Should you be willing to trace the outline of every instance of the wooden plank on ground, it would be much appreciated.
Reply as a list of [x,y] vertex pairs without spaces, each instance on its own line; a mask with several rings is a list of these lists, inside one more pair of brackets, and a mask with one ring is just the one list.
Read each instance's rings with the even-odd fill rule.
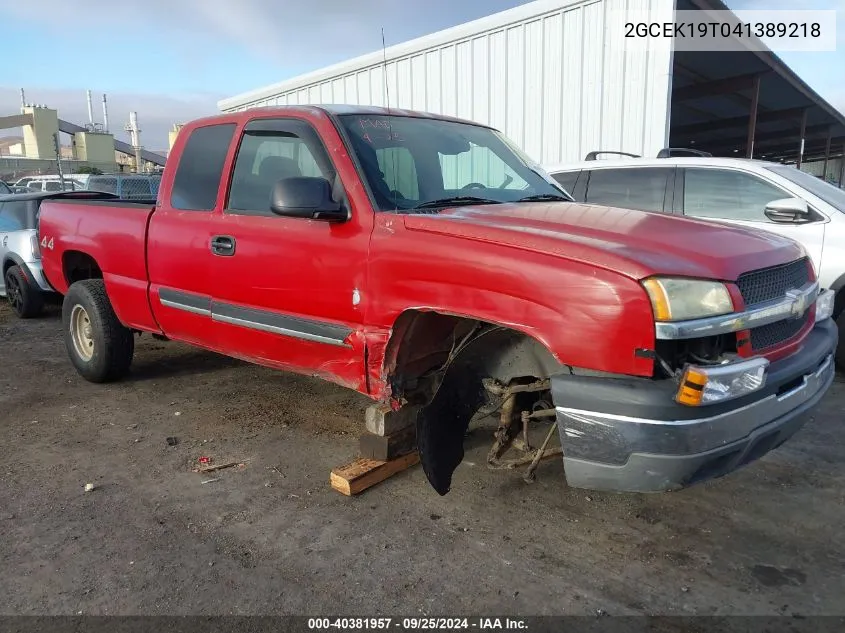
[[332,488],[345,495],[352,496],[361,492],[418,463],[419,459],[418,451],[410,453],[389,461],[378,461],[365,458],[359,458],[344,466],[335,469],[331,472],[330,481]]

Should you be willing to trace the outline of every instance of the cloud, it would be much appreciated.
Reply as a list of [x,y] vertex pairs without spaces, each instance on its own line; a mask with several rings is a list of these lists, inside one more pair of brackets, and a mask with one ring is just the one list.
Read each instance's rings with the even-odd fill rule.
[[[487,0],[483,2],[456,2],[452,0],[428,0],[424,3],[387,0],[283,0],[147,0],[141,5],[110,0],[30,0],[6,4],[2,9],[20,19],[36,21],[40,27],[48,26],[66,33],[89,29],[95,24],[123,28],[123,38],[143,37],[152,32],[176,49],[182,40],[201,41],[217,49],[229,47],[245,49],[264,60],[278,60],[280,66],[298,65],[310,59],[321,65],[327,56],[351,56],[376,49],[381,44],[381,27],[386,29],[388,43],[395,43],[522,4],[529,0]],[[201,57],[202,49],[193,52]]]
[[[129,111],[137,111],[141,134],[141,142],[149,151],[166,150],[168,146],[168,132],[174,123],[181,123],[200,117],[218,113],[216,102],[222,95],[213,94],[203,95],[188,95],[177,97],[165,95],[117,93],[107,95],[108,102],[110,131],[120,140],[129,141],[129,135],[123,129],[129,118]],[[41,89],[27,90],[26,96],[27,102],[44,104],[59,111],[59,118],[82,126],[88,122],[86,94],[84,88],[78,91]],[[19,88],[0,87],[0,116],[20,113]],[[102,91],[92,90],[94,103],[94,117],[96,122],[102,123]],[[17,130],[0,130],[0,136],[17,134]]]

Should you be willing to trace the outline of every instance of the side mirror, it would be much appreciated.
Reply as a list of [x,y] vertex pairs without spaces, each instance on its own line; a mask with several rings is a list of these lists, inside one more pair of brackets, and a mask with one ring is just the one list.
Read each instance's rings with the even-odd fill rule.
[[278,180],[272,189],[270,210],[280,216],[303,218],[335,222],[342,222],[350,219],[347,210],[342,204],[335,201],[332,195],[332,185],[327,179],[319,177],[291,177]]
[[797,198],[786,198],[772,201],[767,204],[764,210],[765,215],[774,222],[779,223],[802,223],[810,220],[810,211],[808,205],[804,200]]

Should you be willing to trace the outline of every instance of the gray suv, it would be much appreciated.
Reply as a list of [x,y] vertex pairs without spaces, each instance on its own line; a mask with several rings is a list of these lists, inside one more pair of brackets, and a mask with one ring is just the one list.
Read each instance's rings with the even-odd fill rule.
[[39,207],[43,200],[59,198],[70,199],[82,198],[86,199],[113,198],[117,196],[98,192],[74,191],[70,192],[49,192],[0,195],[0,262],[2,269],[0,280],[0,296],[5,296],[19,318],[33,318],[41,312],[45,297],[55,292],[44,276],[41,264],[41,257],[37,231]]

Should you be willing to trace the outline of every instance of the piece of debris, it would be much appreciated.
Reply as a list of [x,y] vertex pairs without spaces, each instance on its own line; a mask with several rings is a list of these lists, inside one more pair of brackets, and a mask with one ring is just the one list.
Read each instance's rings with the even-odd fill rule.
[[212,460],[212,458],[205,456],[201,456],[198,460],[200,464],[210,464]]
[[131,430],[137,428],[138,425],[136,424],[131,424],[133,425],[126,426],[127,430]]
[[219,481],[221,479],[219,478],[211,478],[213,479],[208,479],[201,482],[202,485]]
[[95,485],[92,483],[86,483],[85,487],[84,488],[85,491],[88,492],[95,490]]
[[687,586],[682,586],[681,589],[682,592],[686,593],[690,591],[690,588]]
[[441,517],[442,519],[441,515],[437,514],[431,514],[430,517],[430,519],[435,521],[440,519]]
[[194,472],[203,473],[211,472],[219,470],[236,466],[243,466],[244,464],[239,461],[233,461],[216,465],[212,465],[195,469],[194,468]]
[[290,498],[300,498],[300,496],[295,494],[292,494],[292,493],[287,496]]
[[264,486],[267,488],[273,487],[271,486],[274,485],[270,482],[265,482]]
[[166,440],[167,444],[172,447],[177,445],[179,441],[177,437],[167,437]]
[[181,416],[181,412],[179,411],[177,411],[173,414],[176,416]]
[[593,499],[589,496],[586,496],[585,499],[587,502],[591,502],[592,500]]

